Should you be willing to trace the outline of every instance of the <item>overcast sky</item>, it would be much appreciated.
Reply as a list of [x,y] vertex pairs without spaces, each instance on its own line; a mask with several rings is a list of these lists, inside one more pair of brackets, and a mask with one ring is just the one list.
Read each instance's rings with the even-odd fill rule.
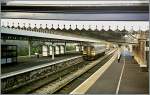
[[149,29],[149,22],[147,21],[71,21],[55,20],[36,20],[20,19],[1,19],[1,25],[5,24],[3,25],[7,26],[7,22],[9,22],[9,25],[12,26],[13,21],[15,24],[15,26],[18,26],[18,22],[19,22],[21,27],[23,26],[23,23],[26,23],[27,28],[29,24],[27,23],[31,23],[31,27],[34,27],[34,24],[37,24],[38,29],[39,28],[41,23],[42,25],[42,27],[45,28],[45,25],[48,24],[48,28],[49,26],[50,28],[53,23],[55,29],[56,28],[58,27],[58,23],[61,29],[62,29],[65,23],[67,30],[69,27],[70,24],[71,26],[72,27],[70,28],[75,29],[75,26],[78,25],[78,28],[81,29],[82,29],[82,28],[84,24],[85,29],[88,29],[90,24],[92,26],[90,27],[94,30],[96,27],[97,24],[99,30],[100,29],[102,28],[102,24],[103,25],[105,30],[110,29],[107,27],[111,26],[111,29],[114,30],[117,28],[117,25],[121,31],[122,30],[124,26],[125,26],[127,30],[131,30],[131,26],[133,26],[134,30],[139,30],[139,26],[141,29],[141,30],[145,30]]

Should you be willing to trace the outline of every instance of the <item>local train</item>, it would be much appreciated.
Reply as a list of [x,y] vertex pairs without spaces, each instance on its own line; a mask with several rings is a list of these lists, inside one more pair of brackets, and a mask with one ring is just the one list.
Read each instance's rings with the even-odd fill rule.
[[83,51],[83,59],[86,60],[94,60],[100,57],[101,56],[105,55],[105,52],[108,50],[105,44],[100,44],[102,45],[90,45],[84,46]]

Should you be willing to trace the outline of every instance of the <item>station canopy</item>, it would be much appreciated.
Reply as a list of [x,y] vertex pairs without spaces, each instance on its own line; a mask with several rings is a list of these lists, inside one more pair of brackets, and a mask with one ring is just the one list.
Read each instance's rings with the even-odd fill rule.
[[[36,0],[2,0],[2,13],[1,15],[2,19],[22,19],[43,20],[52,20],[73,21],[148,21],[149,19],[149,1],[147,0],[93,0],[95,1],[89,0],[66,0],[68,1],[60,0],[42,0],[44,1]],[[71,25],[69,29],[66,29],[65,25],[64,28],[60,30],[59,25],[57,29],[47,27],[47,28],[43,29],[47,31],[51,30],[60,33],[71,33],[75,35],[79,35],[89,37],[93,37],[93,38],[105,40],[110,41],[114,40],[115,41],[124,41],[124,37],[130,32],[124,28],[123,30],[119,30],[118,27],[116,30],[112,30],[111,27],[107,30],[103,29],[103,28],[99,30],[99,29],[95,28],[95,30],[93,30],[89,27],[88,31],[83,27],[82,29],[78,29],[78,24],[75,29],[70,28],[72,27]],[[42,31],[42,27],[38,30]],[[33,29],[39,29],[35,27],[34,27]]]

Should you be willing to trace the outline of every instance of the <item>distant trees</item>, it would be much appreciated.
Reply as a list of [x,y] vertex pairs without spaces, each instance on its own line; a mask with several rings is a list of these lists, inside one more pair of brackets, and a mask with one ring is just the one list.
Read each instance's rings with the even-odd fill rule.
[[35,55],[33,54],[37,53],[41,54],[42,52],[42,46],[44,43],[45,42],[33,41],[31,43],[31,55]]
[[28,48],[26,47],[21,47],[23,48],[18,48],[18,56],[27,56],[28,54]]
[[74,45],[67,45],[66,48],[67,51],[75,51],[76,49]]
[[[33,54],[37,53],[41,54],[42,52],[42,48],[43,42],[35,41],[31,41],[31,55],[35,55]],[[28,56],[28,46],[27,42],[22,42],[22,44],[17,44],[18,48],[18,56]],[[24,44],[23,45],[23,43],[24,43]]]

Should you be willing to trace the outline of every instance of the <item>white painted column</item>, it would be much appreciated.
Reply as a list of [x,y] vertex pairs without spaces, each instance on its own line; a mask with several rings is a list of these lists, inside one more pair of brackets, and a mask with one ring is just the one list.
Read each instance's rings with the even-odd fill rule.
[[29,39],[28,44],[28,56],[31,57],[31,41]]
[[57,46],[59,47],[59,54],[61,54],[61,45]]
[[64,53],[66,53],[66,47],[67,43],[65,41],[64,49]]
[[52,46],[49,46],[49,55],[52,55]]
[[53,42],[52,44],[52,60],[54,60],[55,56],[54,57],[55,53],[55,47]]
[[63,44],[63,51],[64,53],[62,54],[65,54],[65,46]]

